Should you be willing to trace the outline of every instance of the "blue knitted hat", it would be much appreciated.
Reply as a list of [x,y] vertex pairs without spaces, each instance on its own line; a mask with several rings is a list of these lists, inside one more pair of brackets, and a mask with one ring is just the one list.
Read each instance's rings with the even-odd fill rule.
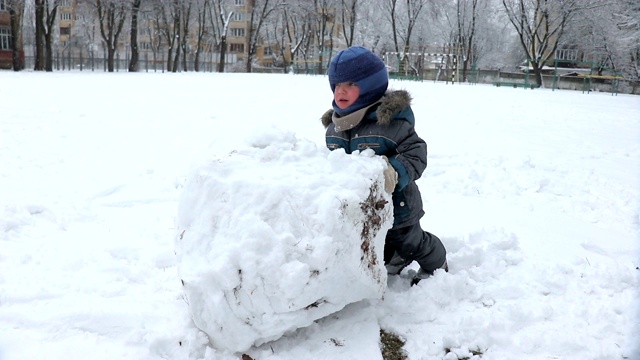
[[334,93],[336,84],[344,82],[354,82],[359,86],[360,92],[359,97],[354,104],[345,109],[341,109],[333,102],[334,111],[340,115],[345,115],[370,105],[381,98],[386,92],[388,85],[388,73],[385,65],[379,57],[364,47],[358,46],[353,46],[339,52],[330,62],[328,73],[331,89]]

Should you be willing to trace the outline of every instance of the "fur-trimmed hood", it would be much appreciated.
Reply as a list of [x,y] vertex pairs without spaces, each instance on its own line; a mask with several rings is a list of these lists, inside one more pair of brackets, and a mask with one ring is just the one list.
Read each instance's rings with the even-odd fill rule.
[[[388,90],[380,100],[380,104],[375,111],[377,115],[377,123],[384,125],[388,125],[394,117],[397,114],[411,105],[412,98],[408,91],[404,90]],[[323,114],[321,118],[322,123],[326,129],[332,122],[332,117],[335,110],[331,109]]]

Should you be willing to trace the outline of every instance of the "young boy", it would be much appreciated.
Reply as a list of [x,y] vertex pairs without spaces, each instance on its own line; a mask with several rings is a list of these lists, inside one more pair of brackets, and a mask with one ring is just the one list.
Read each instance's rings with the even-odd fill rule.
[[342,148],[348,153],[369,148],[385,158],[389,166],[385,172],[385,190],[392,193],[394,208],[394,224],[385,237],[384,261],[389,275],[397,275],[414,260],[421,266],[412,281],[412,285],[432,275],[436,269],[448,270],[445,248],[439,238],[421,228],[419,221],[424,214],[421,195],[415,181],[421,176],[427,165],[427,145],[414,130],[415,119],[410,104],[412,99],[408,91],[388,91],[388,73],[385,65],[380,58],[364,47],[353,46],[339,52],[331,61],[328,72],[330,85],[334,94],[333,107],[320,118],[326,129],[326,145],[331,150]]

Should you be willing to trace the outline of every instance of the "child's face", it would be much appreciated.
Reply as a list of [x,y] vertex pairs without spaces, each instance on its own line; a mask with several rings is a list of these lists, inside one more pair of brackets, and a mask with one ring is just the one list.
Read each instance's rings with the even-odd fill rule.
[[360,94],[360,90],[357,84],[353,82],[345,82],[336,84],[334,94],[334,100],[337,106],[341,109],[345,109],[352,105],[358,98]]

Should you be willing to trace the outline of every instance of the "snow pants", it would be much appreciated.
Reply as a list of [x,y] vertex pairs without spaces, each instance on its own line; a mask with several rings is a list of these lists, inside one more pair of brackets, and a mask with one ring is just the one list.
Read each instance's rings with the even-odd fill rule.
[[434,235],[422,229],[419,223],[401,228],[389,230],[386,236],[384,252],[384,261],[386,265],[396,251],[403,258],[409,261],[417,261],[421,268],[425,271],[430,273],[441,267],[446,260],[446,250],[440,239]]

